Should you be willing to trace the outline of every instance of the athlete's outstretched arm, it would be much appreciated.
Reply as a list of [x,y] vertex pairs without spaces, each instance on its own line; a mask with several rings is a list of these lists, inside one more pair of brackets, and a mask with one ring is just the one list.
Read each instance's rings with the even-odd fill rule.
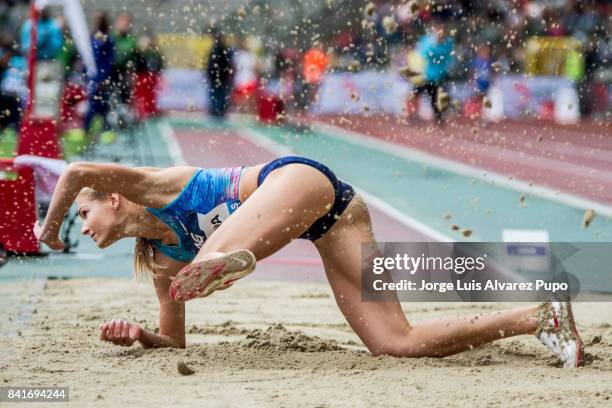
[[154,283],[159,302],[159,335],[148,333],[139,340],[144,347],[175,347],[184,348],[186,345],[185,332],[185,307],[184,303],[178,303],[172,300],[169,296],[169,289],[171,282],[171,277],[175,276],[177,272],[189,264],[170,259],[156,250],[155,259],[158,264],[165,266],[165,268],[156,270],[156,276],[154,276]]
[[167,258],[156,250],[155,261],[164,268],[155,270],[154,283],[160,305],[159,330],[158,334],[145,329],[136,324],[121,320],[113,320],[100,326],[100,339],[114,344],[129,347],[138,340],[144,348],[159,347],[185,348],[186,344],[185,335],[185,308],[183,303],[176,303],[169,298],[168,291],[170,284],[170,278],[187,264]]
[[53,249],[63,249],[63,244],[58,237],[60,228],[66,214],[82,187],[90,187],[100,192],[117,193],[125,196],[128,200],[146,205],[154,206],[159,204],[160,198],[159,190],[156,186],[156,181],[159,177],[159,173],[136,168],[132,168],[115,164],[76,162],[70,164],[61,176],[55,188],[48,212],[43,226],[36,225],[34,229],[35,234],[40,241],[44,242]]

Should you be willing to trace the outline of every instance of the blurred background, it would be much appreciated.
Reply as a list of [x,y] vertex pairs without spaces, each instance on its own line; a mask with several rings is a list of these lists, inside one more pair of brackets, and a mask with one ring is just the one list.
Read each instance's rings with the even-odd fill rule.
[[[402,117],[440,118],[435,105],[426,102],[437,97],[429,84],[450,95],[449,116],[475,119],[482,116],[482,103],[492,107],[483,115],[493,118],[531,118],[574,123],[580,118],[605,120],[609,112],[611,83],[610,2],[565,0],[551,1],[380,1],[372,2],[339,0],[286,2],[282,1],[107,1],[104,6],[89,0],[81,2],[91,36],[99,32],[100,13],[106,13],[105,21],[116,52],[104,62],[113,67],[112,82],[122,89],[120,101],[139,106],[141,117],[163,110],[209,110],[210,98],[205,97],[209,78],[204,74],[214,43],[214,32],[222,35],[222,42],[232,52],[232,88],[227,105],[232,110],[254,113],[263,93],[276,100],[275,115],[305,111],[318,114],[388,113]],[[29,39],[29,1],[4,0],[0,1],[0,69],[2,80],[2,127],[17,126],[20,110],[14,96],[20,97],[22,108],[26,98],[25,74]],[[61,61],[64,81],[61,102],[67,102],[79,81],[86,95],[87,81],[61,6],[47,6],[38,41],[40,59]],[[137,75],[145,72],[152,74],[155,102],[144,103]],[[447,49],[438,56],[428,55],[423,46],[436,29]],[[561,108],[559,99],[577,101],[576,106]],[[410,69],[404,80],[399,74],[403,66]],[[425,78],[418,77],[425,70]]]

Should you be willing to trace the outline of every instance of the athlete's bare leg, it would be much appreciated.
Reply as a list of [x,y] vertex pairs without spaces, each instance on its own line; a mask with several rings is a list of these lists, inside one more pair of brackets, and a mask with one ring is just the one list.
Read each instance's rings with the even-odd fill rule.
[[337,303],[350,325],[374,355],[387,354],[398,356],[416,357],[429,356],[446,356],[505,337],[535,333],[538,326],[538,310],[536,305],[512,310],[462,317],[452,317],[428,322],[417,325],[410,325],[397,301],[377,302],[362,302],[361,297],[361,242],[374,242],[369,213],[360,196],[356,196],[338,221],[327,234],[315,242],[322,257],[327,276],[332,287]]

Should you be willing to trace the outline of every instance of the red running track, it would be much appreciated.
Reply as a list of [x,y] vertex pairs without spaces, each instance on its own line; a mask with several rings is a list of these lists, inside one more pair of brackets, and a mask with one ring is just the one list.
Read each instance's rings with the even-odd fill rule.
[[317,117],[316,120],[380,139],[420,150],[425,152],[512,177],[591,199],[606,204],[612,204],[612,136],[610,123],[598,124],[589,122],[573,126],[564,126],[547,123],[509,121],[483,126],[463,120],[449,122],[442,130],[426,122],[411,122],[387,116],[356,116],[346,115]]

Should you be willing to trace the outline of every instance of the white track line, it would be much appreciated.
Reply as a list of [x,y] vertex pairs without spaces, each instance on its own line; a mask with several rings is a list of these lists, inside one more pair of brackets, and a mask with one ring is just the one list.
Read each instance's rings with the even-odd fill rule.
[[271,140],[262,133],[256,130],[246,127],[247,125],[242,125],[237,129],[239,133],[245,136],[255,142],[259,146],[277,155],[283,156],[286,155],[296,155],[296,152],[290,148],[280,145]]
[[[463,139],[456,141],[461,143],[457,145],[460,149],[470,151],[477,151],[481,157],[487,157],[494,160],[507,159],[510,154],[514,163],[519,165],[532,166],[536,164],[540,168],[544,170],[556,171],[571,176],[579,174],[583,174],[586,178],[609,184],[612,184],[612,172],[604,169],[592,167],[566,162],[562,162],[557,159],[534,155],[517,150],[505,149],[502,151],[495,149],[491,146],[486,146],[482,144],[467,140]],[[612,153],[610,158],[612,161]]]
[[335,126],[314,121],[313,128],[329,136],[348,143],[357,144],[426,165],[436,167],[447,171],[481,180],[494,185],[535,195],[548,200],[558,202],[578,209],[593,209],[599,214],[612,218],[612,207],[608,205],[568,193],[557,191],[547,187],[533,184],[523,180],[511,179],[504,175],[436,156],[416,149],[410,148],[351,131]]
[[[431,238],[436,241],[447,242],[454,242],[455,240],[450,237],[443,234],[421,222],[407,215],[395,207],[381,199],[357,187],[353,186],[358,194],[362,195],[365,200],[379,211],[398,221],[407,227],[417,231]],[[294,155],[297,153],[289,148],[275,143],[259,131],[249,128],[245,126],[241,126],[238,131],[247,138],[253,140],[260,146],[278,155]]]
[[167,145],[169,150],[169,153],[173,162],[175,166],[184,165],[188,165],[184,158],[182,151],[178,142],[176,139],[176,136],[172,127],[165,119],[157,120],[156,126],[157,126],[164,141]]

